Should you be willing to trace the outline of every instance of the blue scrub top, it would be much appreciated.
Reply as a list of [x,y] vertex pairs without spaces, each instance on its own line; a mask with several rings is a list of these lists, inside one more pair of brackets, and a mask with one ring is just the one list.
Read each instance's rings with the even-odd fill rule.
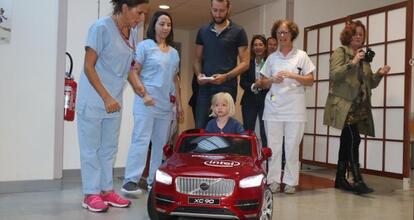
[[224,134],[222,133],[229,134],[244,134],[245,132],[244,128],[243,127],[240,122],[239,122],[235,119],[231,117],[230,117],[225,126],[221,130],[217,125],[217,118],[214,118],[209,121],[206,126],[205,131],[208,133],[219,133]]
[[[95,22],[90,28],[87,36],[85,48],[89,47],[97,53],[98,57],[95,68],[103,85],[110,94],[114,98],[122,105],[122,97],[123,89],[125,85],[134,55],[134,50],[128,46],[126,42],[123,39],[114,21],[111,17],[105,17]],[[103,100],[92,86],[83,71],[80,77],[78,94],[76,106],[77,113],[88,117],[105,118],[120,117],[121,113],[117,112],[108,114],[105,109],[105,106]],[[130,39],[130,45],[134,45],[134,39],[137,39],[137,29],[131,30]]]
[[172,120],[173,105],[170,101],[170,95],[174,90],[174,76],[179,72],[179,56],[177,50],[170,46],[168,52],[161,51],[157,44],[151,38],[138,43],[135,55],[135,60],[142,65],[142,69],[140,75],[141,80],[148,93],[153,99],[155,102],[155,106],[145,106],[141,97],[137,95],[135,97],[133,112],[136,115],[149,115],[161,119]]

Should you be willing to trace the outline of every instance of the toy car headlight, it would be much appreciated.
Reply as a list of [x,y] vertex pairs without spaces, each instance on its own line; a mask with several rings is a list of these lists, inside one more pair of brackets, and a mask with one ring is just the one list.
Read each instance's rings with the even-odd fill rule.
[[259,174],[259,175],[247,177],[241,180],[239,184],[241,188],[245,188],[256,187],[260,186],[263,180],[264,176],[263,174]]
[[158,170],[157,169],[156,174],[155,180],[158,182],[168,185],[172,184],[172,177],[168,174],[162,171]]

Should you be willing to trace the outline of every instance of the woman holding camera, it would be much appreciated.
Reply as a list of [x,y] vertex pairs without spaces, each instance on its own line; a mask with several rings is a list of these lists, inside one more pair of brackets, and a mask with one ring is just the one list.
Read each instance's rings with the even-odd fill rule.
[[[366,194],[374,191],[363,182],[360,170],[359,157],[359,145],[361,141],[360,133],[371,136],[375,136],[373,119],[371,109],[371,90],[377,87],[383,76],[387,74],[390,70],[390,66],[386,65],[382,67],[374,74],[371,69],[370,62],[373,56],[374,52],[366,53],[362,48],[365,42],[366,32],[365,26],[359,21],[349,21],[341,33],[340,38],[342,45],[334,51],[330,59],[330,83],[331,85],[326,103],[324,117],[324,124],[337,128],[342,130],[340,138],[340,145],[335,183],[335,187],[341,189],[348,191],[352,191],[357,194]],[[352,186],[347,180],[345,175],[348,164],[351,168],[353,179]]]

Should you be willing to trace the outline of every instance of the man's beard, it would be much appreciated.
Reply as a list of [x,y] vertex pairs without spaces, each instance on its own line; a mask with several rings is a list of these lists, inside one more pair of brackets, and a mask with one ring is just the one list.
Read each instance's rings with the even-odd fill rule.
[[219,20],[217,20],[217,19],[213,17],[213,22],[218,25],[220,25],[224,23],[224,21],[225,23],[227,19],[227,15],[226,13],[225,17]]

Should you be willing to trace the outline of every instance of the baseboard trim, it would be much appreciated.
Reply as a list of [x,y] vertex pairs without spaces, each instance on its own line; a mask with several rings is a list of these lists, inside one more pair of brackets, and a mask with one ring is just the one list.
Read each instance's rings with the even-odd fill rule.
[[63,187],[62,181],[61,179],[57,179],[55,180],[36,180],[20,181],[16,181],[0,182],[0,194],[11,193],[36,192],[51,191],[57,191],[62,190],[62,185]]
[[[62,190],[65,181],[81,181],[80,169],[72,169],[68,170],[63,170],[63,179],[45,180],[36,180],[16,181],[12,181],[0,182],[0,194],[13,193],[34,192],[57,191]],[[114,178],[118,178],[123,179],[125,168],[114,168]]]
[[[80,182],[81,178],[80,169],[69,169],[67,170],[63,170],[63,181],[68,180],[79,180]],[[125,172],[125,168],[121,167],[123,168],[114,168],[113,171],[114,178],[120,178],[124,177]]]

